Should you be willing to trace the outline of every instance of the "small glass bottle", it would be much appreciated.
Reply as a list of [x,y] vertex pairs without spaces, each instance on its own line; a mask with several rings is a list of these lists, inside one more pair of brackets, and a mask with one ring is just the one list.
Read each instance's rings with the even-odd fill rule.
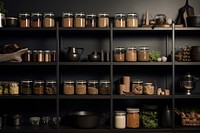
[[132,87],[131,85],[132,91],[133,93],[137,95],[142,95],[143,93],[143,81],[139,80],[133,80],[132,83]]
[[114,119],[115,125],[114,123],[115,128],[119,129],[123,129],[126,128],[126,112],[124,111],[115,111],[115,115]]
[[155,93],[155,89],[153,85],[153,83],[145,83],[144,88],[144,94],[151,95],[153,95]]
[[85,27],[86,23],[85,20],[86,22],[85,18],[85,14],[83,13],[77,13],[75,14],[74,23],[74,27]]
[[125,61],[125,48],[123,47],[116,47],[114,51],[114,61],[119,62],[121,62]]
[[51,62],[51,55],[50,50],[45,50],[44,53],[44,61],[47,62]]
[[73,14],[71,13],[63,13],[62,16],[62,27],[73,27]]
[[15,81],[11,81],[10,83],[9,81],[9,94],[12,95],[18,95],[19,93],[19,83]]
[[55,21],[54,14],[51,12],[47,13],[44,13],[43,16],[43,27],[55,27]]
[[34,62],[38,62],[38,50],[33,50],[32,55],[32,61]]
[[32,51],[31,50],[27,50],[24,55],[24,60],[22,61],[27,62],[31,62],[32,60]]
[[25,27],[30,27],[30,20],[31,22],[30,18],[30,14],[26,13],[20,13],[19,15],[20,27],[27,28]]
[[121,13],[116,13],[118,14],[115,14],[114,22],[114,26],[117,27],[126,27],[126,19],[125,14]]
[[131,62],[136,62],[137,60],[137,51],[136,47],[132,46],[129,46],[126,51],[126,61]]
[[34,83],[33,90],[33,94],[39,95],[44,94],[44,81],[42,80],[35,80]]
[[31,80],[23,80],[22,79],[20,88],[21,94],[29,95],[32,94],[33,81]]
[[85,95],[86,93],[87,85],[86,84],[86,80],[76,80],[75,94],[76,93],[78,95]]
[[127,14],[127,18],[126,23],[127,21],[126,25],[127,23],[127,27],[138,27],[138,14],[136,13],[129,13]]
[[37,61],[39,62],[43,62],[44,60],[44,55],[42,50],[38,50],[37,57]]
[[31,16],[31,27],[41,27],[42,25],[42,14],[40,13],[32,13]]
[[51,53],[51,62],[55,62],[56,60],[56,50],[52,50]]
[[88,83],[88,89],[87,90],[88,94],[93,94],[91,95],[98,94],[98,81],[96,80],[89,80]]
[[56,94],[57,91],[56,82],[55,80],[48,80],[46,81],[45,90],[45,94],[51,95]]
[[146,62],[150,61],[149,54],[150,54],[149,49],[149,47],[147,46],[140,46],[138,53],[138,61],[145,62]]
[[75,89],[74,85],[74,81],[72,80],[65,80],[64,83],[63,90],[63,94],[72,95],[74,94],[74,87]]
[[140,120],[139,109],[137,108],[127,108],[127,128],[139,128],[140,126]]
[[106,95],[106,94],[110,94],[111,89],[110,82],[109,80],[100,80],[99,90],[99,94]]
[[98,27],[109,27],[109,14],[105,13],[99,13],[98,16]]
[[94,14],[88,14],[86,17],[86,27],[96,27],[96,15]]

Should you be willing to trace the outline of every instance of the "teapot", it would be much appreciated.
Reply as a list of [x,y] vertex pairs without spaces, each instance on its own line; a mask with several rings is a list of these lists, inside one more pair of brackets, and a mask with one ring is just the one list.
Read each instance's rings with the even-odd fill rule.
[[67,52],[66,57],[68,61],[73,61],[71,62],[75,61],[79,61],[80,59],[80,57],[84,50],[83,48],[69,47],[68,48]]

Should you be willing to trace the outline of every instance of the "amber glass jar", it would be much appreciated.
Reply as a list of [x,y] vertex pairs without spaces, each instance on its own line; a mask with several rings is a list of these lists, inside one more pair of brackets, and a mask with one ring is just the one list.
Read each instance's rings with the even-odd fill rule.
[[73,27],[73,14],[71,13],[63,13],[62,16],[62,27]]
[[26,13],[20,13],[19,15],[20,27],[27,28],[25,27],[30,27],[30,21],[31,23],[30,14]]
[[137,108],[127,108],[127,128],[139,128],[140,126],[140,120],[139,109]]
[[69,95],[73,95],[74,93],[74,87],[75,89],[74,85],[74,81],[72,80],[65,80],[64,82],[63,89],[63,93]]
[[46,81],[45,90],[45,94],[51,95],[56,94],[57,91],[56,82],[55,80],[48,80]]
[[99,13],[98,16],[98,27],[109,27],[109,14],[105,13]]
[[96,27],[96,15],[94,14],[88,14],[86,17],[86,27]]
[[23,80],[21,81],[20,90],[21,94],[29,95],[32,94],[33,82],[32,80]]
[[87,90],[88,94],[95,95],[93,94],[98,94],[98,84],[99,84],[97,80],[88,80],[88,86]]
[[33,90],[33,94],[39,95],[44,94],[44,81],[42,80],[35,80],[34,83]]
[[86,23],[85,14],[83,13],[77,13],[75,14],[74,23],[74,27],[85,27]]
[[31,27],[41,27],[42,25],[42,14],[40,13],[32,13],[31,18]]
[[121,13],[116,13],[118,14],[115,14],[114,22],[114,26],[117,27],[126,27],[126,19],[125,14]]
[[114,51],[114,61],[119,62],[121,62],[125,61],[125,48],[123,47],[116,47]]
[[138,27],[138,14],[136,13],[128,13],[127,16],[127,20],[126,21],[127,27]]
[[47,13],[44,13],[43,16],[43,26],[46,27],[55,27],[55,21],[54,14],[51,12]]
[[75,93],[79,95],[85,95],[87,90],[86,80],[76,80],[76,82]]
[[147,46],[140,46],[138,53],[138,61],[145,62],[146,62],[150,61],[149,54],[150,54],[149,49],[149,47]]

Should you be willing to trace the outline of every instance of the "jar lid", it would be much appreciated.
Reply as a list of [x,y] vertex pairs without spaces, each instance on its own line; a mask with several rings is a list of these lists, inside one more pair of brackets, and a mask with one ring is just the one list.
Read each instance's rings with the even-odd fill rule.
[[132,113],[138,113],[140,111],[139,108],[127,108],[127,112]]
[[108,80],[100,80],[100,83],[110,83],[110,81]]
[[15,17],[6,17],[6,19],[17,20],[19,19]]
[[56,80],[47,80],[46,83],[56,83]]
[[115,17],[125,17],[125,14],[123,13],[117,13],[116,12]]
[[64,80],[64,83],[74,83],[74,81],[72,80]]
[[99,12],[98,17],[103,17],[101,16],[105,17],[108,17],[110,15],[107,13],[100,13]]
[[42,80],[35,80],[34,83],[40,83],[40,84],[45,82]]
[[54,13],[50,12],[42,14],[45,16],[49,15],[47,16],[54,16]]
[[50,53],[50,50],[46,50],[43,52],[47,53]]
[[19,13],[19,17],[24,16],[30,16],[30,14],[26,13]]
[[75,13],[75,17],[79,16],[84,17],[86,15],[83,13]]
[[138,16],[138,14],[136,13],[128,13],[127,16]]
[[88,83],[98,83],[98,80],[88,80]]
[[38,52],[44,52],[42,50],[38,50]]
[[152,85],[154,83],[145,83],[145,85]]
[[27,53],[32,53],[32,51],[31,50],[27,50]]
[[117,50],[124,50],[126,48],[119,46],[114,48]]
[[30,83],[34,81],[31,80],[23,80],[19,82],[23,83]]
[[138,49],[143,50],[148,50],[150,48],[147,46],[140,46],[140,48]]
[[143,83],[143,81],[138,79],[136,79],[131,82],[133,83]]
[[56,50],[51,50],[52,53],[56,53]]
[[96,17],[96,15],[94,14],[88,14],[87,17]]
[[130,50],[135,50],[138,49],[134,46],[128,46],[127,49]]
[[38,52],[38,50],[33,50],[34,53]]
[[42,14],[38,12],[37,13],[33,13],[30,15],[35,16],[42,16]]
[[67,12],[63,12],[63,14],[61,15],[66,16],[71,16],[72,18],[73,14],[74,13]]
[[127,113],[124,111],[115,111],[115,114],[118,115],[125,115]]
[[10,81],[9,84],[20,84],[16,81]]
[[86,80],[76,80],[76,83],[86,83]]

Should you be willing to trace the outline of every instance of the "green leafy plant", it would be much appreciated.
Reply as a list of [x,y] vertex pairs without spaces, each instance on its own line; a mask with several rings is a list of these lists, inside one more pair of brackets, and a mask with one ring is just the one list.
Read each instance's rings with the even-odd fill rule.
[[151,51],[150,54],[150,61],[157,61],[157,57],[158,59],[161,55],[161,52],[157,51]]
[[7,13],[7,11],[4,6],[4,3],[0,1],[0,13]]

